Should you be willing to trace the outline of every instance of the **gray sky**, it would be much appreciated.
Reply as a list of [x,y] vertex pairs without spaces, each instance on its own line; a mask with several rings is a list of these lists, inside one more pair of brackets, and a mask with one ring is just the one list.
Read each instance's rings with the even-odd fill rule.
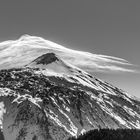
[[[107,55],[123,58],[127,60],[136,65],[140,65],[140,4],[140,0],[21,0],[1,0],[0,7],[0,41],[12,39],[16,39],[23,34],[27,34],[39,36],[65,46],[69,48],[74,49]],[[110,82],[115,85],[129,92],[129,93],[140,97],[140,74],[136,73],[104,73],[96,72],[95,75]],[[139,69],[139,66],[134,68]]]

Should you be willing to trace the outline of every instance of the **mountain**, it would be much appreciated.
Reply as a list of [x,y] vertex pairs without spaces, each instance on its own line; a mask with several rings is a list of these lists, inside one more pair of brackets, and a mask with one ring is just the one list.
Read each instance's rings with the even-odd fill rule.
[[[35,68],[39,68],[43,70],[45,71],[43,72],[48,72],[51,73],[49,72],[56,74],[73,74],[72,71],[73,69],[74,71],[74,66],[71,65],[65,62],[59,58],[58,57],[56,54],[52,53],[46,53],[48,54],[44,54],[39,57],[30,63],[24,66],[27,66],[25,67]],[[46,70],[47,68],[47,71]]]
[[[20,50],[17,55],[9,60],[6,58],[7,63],[2,60],[0,74],[0,126],[5,140],[66,140],[72,136],[77,136],[87,131],[94,129],[108,128],[113,129],[121,128],[124,129],[131,129],[133,128],[140,129],[140,101],[136,98],[127,94],[126,92],[106,82],[101,80],[70,64],[64,59],[60,58],[54,51],[50,51],[44,53],[39,56],[38,55],[31,58],[27,50],[23,53],[23,49],[15,47]],[[16,59],[20,58],[18,65],[21,60],[21,65],[15,66]],[[22,41],[28,40],[28,36],[19,39]],[[12,65],[8,65],[11,61]],[[6,65],[5,69],[2,68]]]

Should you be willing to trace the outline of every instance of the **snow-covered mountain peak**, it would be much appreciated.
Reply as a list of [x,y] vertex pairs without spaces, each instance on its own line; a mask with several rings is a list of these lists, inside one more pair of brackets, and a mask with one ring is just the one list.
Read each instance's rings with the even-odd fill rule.
[[44,54],[40,56],[34,60],[30,63],[26,65],[25,66],[25,67],[34,68],[38,68],[42,71],[40,72],[48,76],[52,76],[53,75],[58,76],[58,75],[63,77],[64,75],[71,76],[76,74],[74,73],[78,71],[78,68],[75,67],[64,61],[62,61],[64,60],[60,58],[54,53],[49,52],[49,53]]

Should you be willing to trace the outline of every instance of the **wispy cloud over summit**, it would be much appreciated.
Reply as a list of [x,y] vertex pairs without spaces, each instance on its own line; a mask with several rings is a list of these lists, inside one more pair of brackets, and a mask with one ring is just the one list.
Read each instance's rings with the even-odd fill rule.
[[78,67],[90,72],[99,71],[105,72],[109,71],[116,72],[136,72],[136,71],[133,66],[134,65],[130,63],[126,60],[121,58],[110,56],[98,54],[94,54],[92,53],[75,50],[70,49],[63,46],[42,38],[40,37],[32,36],[28,35],[24,35],[17,40],[11,41],[13,40],[2,42],[0,44],[0,68],[14,66],[21,66],[36,58],[36,57],[47,52],[53,52],[55,53],[61,58],[65,61],[73,65]]

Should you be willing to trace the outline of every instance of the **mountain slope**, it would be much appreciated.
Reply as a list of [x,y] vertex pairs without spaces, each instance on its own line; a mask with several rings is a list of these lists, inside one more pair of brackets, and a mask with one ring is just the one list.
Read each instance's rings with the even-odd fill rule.
[[94,77],[78,68],[75,67],[68,64],[59,58],[53,53],[48,53],[40,56],[23,67],[19,68],[7,69],[0,71],[0,98],[1,108],[0,112],[1,116],[1,124],[3,133],[6,140],[23,140],[21,139],[30,140],[47,140],[45,139],[54,140],[66,140],[70,136],[76,136],[87,131],[92,129],[107,128],[140,128],[140,101],[133,97],[128,95],[122,90]]

